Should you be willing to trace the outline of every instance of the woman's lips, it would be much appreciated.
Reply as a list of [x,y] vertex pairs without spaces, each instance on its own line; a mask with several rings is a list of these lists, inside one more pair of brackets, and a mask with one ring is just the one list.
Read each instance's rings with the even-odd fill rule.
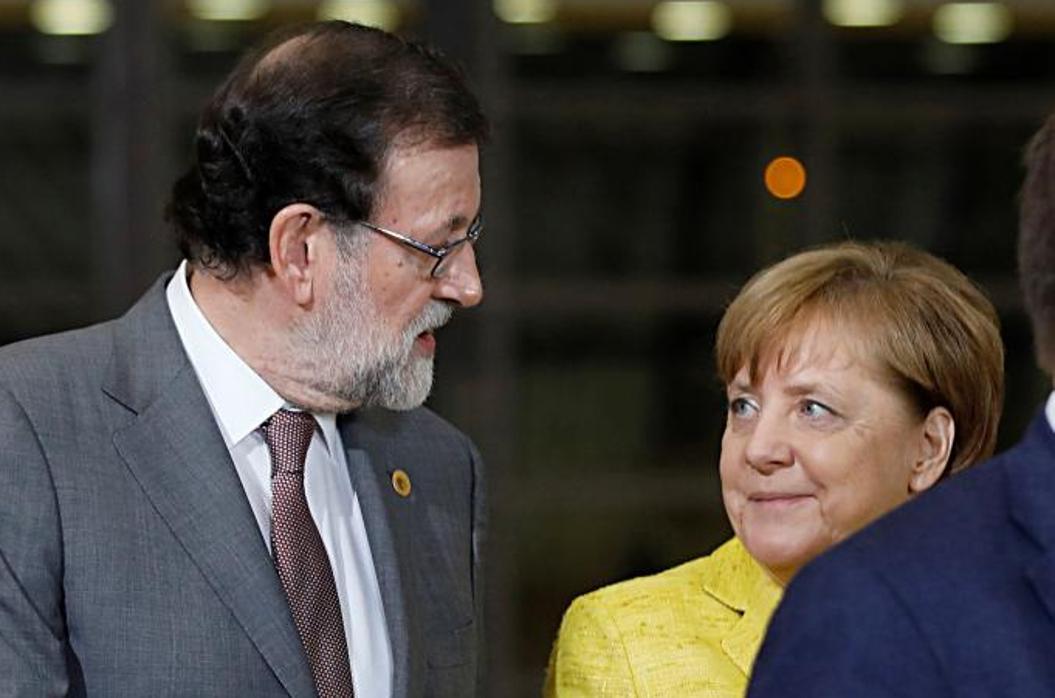
[[758,493],[749,495],[748,500],[754,503],[775,506],[795,504],[809,499],[813,495],[801,493]]

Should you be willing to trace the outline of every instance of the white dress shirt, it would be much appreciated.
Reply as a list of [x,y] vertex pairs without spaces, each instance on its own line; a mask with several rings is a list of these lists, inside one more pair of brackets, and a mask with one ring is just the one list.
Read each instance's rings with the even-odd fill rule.
[[[307,501],[329,557],[337,588],[349,651],[355,694],[367,698],[391,696],[392,654],[378,581],[359,503],[350,479],[344,450],[334,414],[314,414],[320,428],[312,437],[305,464],[305,490]],[[278,410],[289,405],[229,347],[209,323],[192,297],[187,281],[187,262],[183,262],[166,288],[168,305],[183,345],[209,403],[266,544],[270,548],[271,503],[270,456],[259,426]]]

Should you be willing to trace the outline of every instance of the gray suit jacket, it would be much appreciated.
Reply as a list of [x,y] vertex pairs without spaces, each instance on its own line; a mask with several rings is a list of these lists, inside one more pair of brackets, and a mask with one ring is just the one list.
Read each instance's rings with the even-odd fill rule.
[[[0,350],[0,696],[92,695],[110,697],[213,696],[315,696],[312,680],[276,574],[208,404],[179,341],[164,299],[164,277],[123,318],[93,327],[16,344]],[[427,409],[401,413],[364,411],[339,420],[352,482],[359,495],[380,586],[393,649],[395,697],[466,697],[476,694],[481,599],[480,554],[484,515],[480,458],[468,439]],[[412,493],[404,499],[395,492],[389,480],[397,467],[411,475]]]

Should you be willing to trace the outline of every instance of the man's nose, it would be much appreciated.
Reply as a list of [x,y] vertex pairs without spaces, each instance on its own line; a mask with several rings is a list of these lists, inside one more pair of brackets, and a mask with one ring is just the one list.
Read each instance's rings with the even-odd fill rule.
[[793,449],[789,438],[788,427],[778,415],[763,413],[755,424],[748,439],[745,449],[745,458],[749,466],[763,474],[769,474],[792,464],[794,460]]
[[472,307],[480,303],[483,297],[483,286],[476,261],[475,250],[472,245],[466,244],[463,248],[454,252],[454,256],[440,278],[436,279],[435,289],[433,295],[436,299],[455,303],[464,308]]

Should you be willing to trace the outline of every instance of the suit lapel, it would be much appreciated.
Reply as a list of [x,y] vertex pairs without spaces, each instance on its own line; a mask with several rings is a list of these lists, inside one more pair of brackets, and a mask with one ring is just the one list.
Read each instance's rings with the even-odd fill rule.
[[1015,450],[1005,455],[1008,493],[1012,518],[1041,547],[1038,555],[1026,565],[1025,574],[1048,613],[1055,619],[1055,508],[1051,505],[1055,498],[1055,438],[1042,409]]
[[131,422],[114,433],[114,445],[149,500],[224,604],[228,607],[291,696],[307,698],[315,696],[314,686],[275,571],[239,480],[195,374],[185,357],[165,305],[162,281],[115,327],[115,366],[105,392],[137,414]]
[[340,429],[352,481],[362,512],[382,597],[393,656],[393,698],[405,698],[422,695],[424,690],[422,680],[424,665],[422,649],[416,639],[420,637],[415,599],[411,592],[413,584],[409,562],[412,558],[411,521],[413,514],[413,495],[406,499],[395,495],[389,483],[392,471],[398,466],[393,461],[389,440],[378,434],[374,426],[357,414],[340,419]]
[[771,597],[755,599],[748,603],[741,616],[721,642],[722,649],[729,658],[746,676],[750,675],[752,666],[761,644],[767,626],[780,594],[775,594]]

